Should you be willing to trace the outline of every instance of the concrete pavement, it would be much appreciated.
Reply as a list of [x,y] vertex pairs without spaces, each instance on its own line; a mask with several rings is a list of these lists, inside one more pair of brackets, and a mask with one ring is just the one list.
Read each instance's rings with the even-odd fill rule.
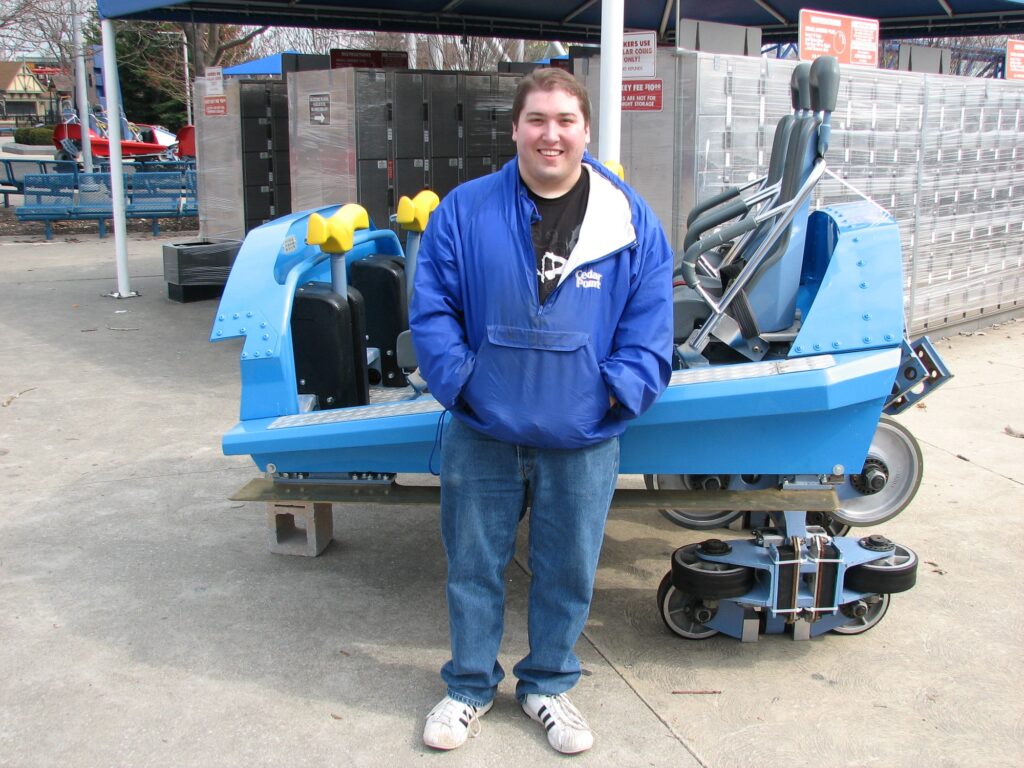
[[[219,440],[238,410],[237,343],[207,343],[216,301],[180,305],[166,299],[158,238],[129,237],[129,266],[139,298],[118,301],[103,296],[115,288],[113,242],[85,234],[74,241],[0,238],[0,470],[4,491],[0,527],[0,766],[564,765],[516,704],[507,680],[478,737],[451,754],[432,753],[419,743],[423,716],[444,693],[436,671],[448,654],[437,509],[335,508],[335,542],[317,559],[270,555],[262,506],[226,500],[257,471],[247,459],[221,456]],[[653,596],[675,546],[705,538],[649,513],[615,511],[609,523],[592,613],[578,650],[587,671],[573,697],[598,734],[594,750],[571,761],[579,766],[838,766],[842,765],[1017,766],[1024,737],[1020,663],[1024,645],[1023,557],[1014,531],[1024,494],[1024,409],[1024,321],[937,342],[956,379],[899,419],[916,434],[925,456],[925,480],[912,506],[879,531],[916,550],[921,560],[916,589],[894,597],[887,618],[861,637],[829,635],[801,644],[779,635],[745,645],[725,636],[687,643],[664,630]],[[508,670],[525,651],[526,571],[516,563],[509,569],[507,631],[501,660]]]

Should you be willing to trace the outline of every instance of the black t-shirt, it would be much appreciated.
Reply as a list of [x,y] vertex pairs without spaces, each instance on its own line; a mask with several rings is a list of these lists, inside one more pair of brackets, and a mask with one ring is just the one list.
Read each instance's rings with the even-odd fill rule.
[[568,192],[558,198],[542,198],[526,188],[536,206],[541,219],[532,225],[532,238],[536,256],[539,300],[542,305],[558,284],[566,263],[577,241],[586,209],[589,193],[589,173],[583,168],[579,180]]

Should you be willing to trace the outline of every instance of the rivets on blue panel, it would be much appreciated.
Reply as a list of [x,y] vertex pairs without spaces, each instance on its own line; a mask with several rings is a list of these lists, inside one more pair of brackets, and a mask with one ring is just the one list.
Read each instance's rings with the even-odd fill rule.
[[246,329],[245,327],[241,327],[239,330],[239,331],[241,334],[245,334],[246,333]]
[[233,319],[237,319],[239,318],[239,314],[237,313],[235,313],[232,315]]
[[268,340],[269,338],[269,334],[263,334],[262,337],[263,340]]
[[253,317],[253,313],[250,311],[246,313],[246,317],[248,318],[252,318]]
[[865,321],[870,321],[871,319],[871,315],[867,313],[865,313],[861,318]]
[[269,357],[270,356],[272,355],[272,350],[268,349],[265,354]]
[[866,282],[861,282],[859,286],[862,289],[867,289],[870,285]]
[[842,346],[840,341],[837,340],[832,342],[832,346],[834,349],[838,349]]
[[260,324],[260,328],[266,328],[266,322],[261,322]]
[[871,338],[869,337],[864,337],[863,339],[863,343],[866,344],[870,344],[871,342]]
[[224,317],[223,315],[219,315],[217,319],[218,319],[218,322],[223,322],[225,318]]
[[223,332],[219,330],[216,333],[217,336],[222,336]]
[[794,351],[798,353],[802,352],[802,347],[800,346],[795,346],[794,349]]
[[816,351],[820,351],[822,347],[820,346],[822,345],[817,343],[813,345],[813,349]]
[[890,334],[885,334],[884,338],[886,342],[890,342],[893,340],[893,336]]

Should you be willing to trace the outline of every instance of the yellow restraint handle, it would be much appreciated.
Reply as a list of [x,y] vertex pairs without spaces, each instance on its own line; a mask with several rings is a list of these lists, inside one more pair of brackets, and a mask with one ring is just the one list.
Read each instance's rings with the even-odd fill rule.
[[404,195],[400,198],[397,209],[396,220],[401,227],[412,232],[422,233],[426,228],[430,215],[440,202],[437,194],[431,190],[424,189],[411,199]]
[[354,234],[356,229],[366,229],[370,226],[368,212],[360,205],[350,202],[338,209],[333,215],[326,219],[318,213],[311,214],[308,221],[306,243],[310,245],[319,245],[323,252],[340,254],[352,249],[354,242]]
[[624,181],[625,177],[624,167],[619,162],[612,160],[608,160],[602,164],[610,171]]

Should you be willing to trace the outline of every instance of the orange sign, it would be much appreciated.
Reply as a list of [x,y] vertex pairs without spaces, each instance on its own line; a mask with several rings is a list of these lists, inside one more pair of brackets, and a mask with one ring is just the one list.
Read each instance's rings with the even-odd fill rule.
[[1005,78],[1008,80],[1024,80],[1024,40],[1020,40],[1008,39],[1007,46],[1005,66]]
[[800,11],[799,34],[799,58],[804,61],[812,61],[820,56],[827,55],[834,56],[841,63],[877,67],[879,63],[879,24],[877,20],[803,9]]

